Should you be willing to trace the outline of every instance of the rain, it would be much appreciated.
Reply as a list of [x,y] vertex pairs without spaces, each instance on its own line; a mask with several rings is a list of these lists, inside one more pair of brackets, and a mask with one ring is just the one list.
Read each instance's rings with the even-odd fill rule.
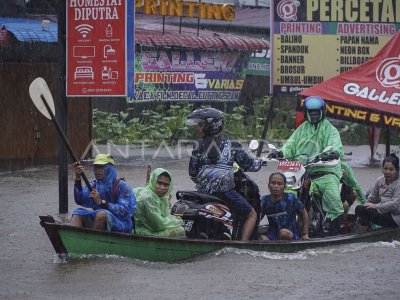
[[[365,298],[398,299],[397,279],[400,274],[399,242],[358,243],[353,245],[335,246],[286,254],[225,248],[216,252],[177,263],[152,262],[111,255],[84,255],[70,261],[57,255],[39,221],[39,216],[51,215],[59,222],[68,223],[76,206],[73,193],[74,173],[71,164],[77,159],[84,165],[90,180],[94,179],[91,166],[96,153],[109,153],[114,156],[119,176],[133,187],[145,186],[147,168],[167,168],[174,177],[173,205],[178,190],[194,190],[194,184],[189,177],[188,164],[196,137],[196,131],[185,123],[186,117],[196,108],[213,107],[223,112],[226,124],[223,134],[241,142],[246,151],[251,140],[258,140],[261,146],[251,155],[265,157],[271,150],[267,145],[282,146],[302,121],[302,100],[308,88],[315,87],[372,59],[400,28],[399,18],[372,20],[376,34],[352,35],[348,30],[373,30],[360,21],[319,20],[325,1],[214,0],[185,1],[181,11],[178,1],[111,1],[9,0],[0,2],[0,102],[4,107],[0,112],[0,202],[3,208],[0,214],[1,260],[0,299],[91,299],[95,298],[112,299],[264,299],[272,296],[284,299],[307,299],[311,296],[321,296],[328,299]],[[390,152],[399,155],[399,119],[394,110],[381,108],[383,103],[399,101],[398,91],[391,96],[371,89],[368,107],[327,99],[327,118],[339,131],[345,151],[344,159],[352,168],[365,194],[381,174],[382,161]],[[55,121],[45,117],[32,101],[28,86],[38,77],[45,79],[54,102]],[[263,195],[268,194],[267,179],[276,169],[276,164],[271,163],[256,173],[248,173]],[[391,80],[384,76],[390,72],[382,66],[375,77],[389,87],[399,89],[397,71]],[[347,30],[339,35],[321,33],[332,28],[336,23]],[[370,146],[367,127],[375,133],[376,148]],[[399,1],[383,1],[389,12],[392,6],[399,11]],[[305,2],[322,6],[307,15]],[[368,87],[358,85],[357,96],[361,95]],[[399,67],[398,55],[389,62]],[[368,20],[368,13],[360,11],[360,15]],[[279,21],[278,15],[289,19]],[[65,135],[60,134],[55,123]]]

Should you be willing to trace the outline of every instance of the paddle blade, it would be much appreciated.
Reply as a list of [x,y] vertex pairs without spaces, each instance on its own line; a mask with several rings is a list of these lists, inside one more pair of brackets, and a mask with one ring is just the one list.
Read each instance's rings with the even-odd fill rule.
[[31,83],[29,88],[29,92],[31,99],[38,110],[47,118],[51,120],[52,118],[45,105],[42,98],[43,97],[47,103],[53,114],[54,116],[55,114],[55,110],[54,101],[52,95],[48,86],[46,82],[43,78],[39,77],[34,80]]

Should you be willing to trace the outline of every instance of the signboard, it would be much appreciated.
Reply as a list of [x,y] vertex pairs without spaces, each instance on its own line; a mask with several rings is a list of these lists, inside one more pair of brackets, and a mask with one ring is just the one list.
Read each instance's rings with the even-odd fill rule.
[[[361,123],[382,127],[390,126],[400,130],[400,30],[392,38],[375,56],[366,62],[350,70],[304,90],[298,94],[304,97],[315,95],[319,96],[326,100],[327,104],[327,115],[346,120]],[[301,106],[303,101],[299,101],[297,109],[298,111],[302,110]]]
[[129,77],[133,77],[133,51],[128,52],[127,49],[134,49],[134,18],[132,1],[124,0],[96,1],[67,0],[67,96],[124,96],[128,94],[133,94],[133,85],[128,87]]
[[246,73],[249,75],[268,77],[270,76],[270,51],[265,50],[261,52],[257,52],[253,53],[248,64]]
[[135,8],[136,12],[149,15],[169,16],[180,17],[185,17],[202,19],[230,21],[234,20],[236,16],[235,5],[229,4],[222,4],[206,3],[199,1],[192,1],[170,0],[166,1],[144,0],[135,0]]
[[[378,127],[388,126],[392,127],[396,129],[400,129],[400,118],[398,114],[394,113],[390,113],[378,110],[374,111],[368,108],[362,107],[352,107],[348,105],[341,103],[336,103],[330,102],[326,104],[327,109],[326,112],[326,116],[347,121],[366,124],[370,125],[374,125]],[[298,101],[297,106],[297,111],[302,111],[303,101]]]
[[135,57],[135,74],[134,78],[135,90],[134,97],[130,100],[165,101],[187,101],[191,102],[202,101],[237,101],[244,83],[245,71],[249,58],[249,54],[231,53],[222,53],[191,50],[190,51],[180,50],[158,50],[153,51],[147,50],[137,50]]
[[272,20],[273,40],[272,78],[271,82],[274,93],[297,93],[308,87],[312,86],[353,68],[363,63],[376,54],[382,47],[396,32],[400,27],[400,0],[373,1],[347,1],[343,0],[333,1],[315,0],[311,1],[277,0],[273,2]]

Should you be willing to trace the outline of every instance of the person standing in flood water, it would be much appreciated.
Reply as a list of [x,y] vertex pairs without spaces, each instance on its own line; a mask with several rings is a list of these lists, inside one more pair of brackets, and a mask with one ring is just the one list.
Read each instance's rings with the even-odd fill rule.
[[379,163],[379,159],[376,159],[375,156],[379,142],[381,132],[381,128],[377,127],[374,125],[368,125],[367,128],[368,141],[370,149],[370,165],[375,165],[373,164]]
[[[71,221],[72,226],[82,227],[103,230],[131,233],[133,229],[132,217],[136,208],[136,199],[131,188],[125,181],[118,178],[115,168],[115,162],[113,158],[110,154],[97,154],[93,163],[93,169],[96,180],[89,183],[93,189],[91,191],[86,187],[82,187],[81,179],[81,175],[84,171],[83,166],[78,163],[73,164],[75,174],[74,195],[75,202],[85,208],[79,208],[73,211]],[[84,209],[91,208],[92,210]]]

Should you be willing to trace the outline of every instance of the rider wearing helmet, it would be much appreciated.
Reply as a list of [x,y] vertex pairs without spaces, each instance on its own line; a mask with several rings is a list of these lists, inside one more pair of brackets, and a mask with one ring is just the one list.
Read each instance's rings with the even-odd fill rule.
[[[326,105],[324,101],[319,97],[312,96],[307,98],[303,106],[304,117],[309,123],[313,124],[317,124],[325,118],[326,110]],[[356,196],[359,203],[363,203],[366,201],[366,197],[362,191],[361,187],[355,178],[354,174],[350,166],[346,162],[341,161],[341,166],[343,175],[342,180],[347,186],[352,188],[356,192]],[[331,153],[331,158],[337,158],[337,153]]]
[[216,195],[226,201],[230,208],[235,211],[239,218],[241,217],[245,219],[241,235],[241,240],[248,240],[252,234],[257,218],[257,214],[252,206],[238,193],[234,189],[235,185],[234,180],[234,161],[245,171],[258,171],[262,164],[262,160],[251,158],[242,148],[241,144],[232,140],[227,137],[220,135],[224,128],[225,124],[224,116],[222,112],[213,108],[200,108],[192,112],[187,118],[186,123],[191,126],[197,126],[197,131],[200,138],[194,146],[190,160],[189,167],[189,174],[191,178],[196,184],[196,188],[198,191]]
[[186,119],[186,123],[190,126],[197,126],[200,124],[204,125],[203,132],[205,136],[211,137],[218,134],[222,132],[225,126],[225,122],[223,112],[213,108],[200,108],[202,109],[197,109],[190,114]]
[[304,102],[303,107],[304,119],[308,121],[309,123],[313,124],[317,124],[322,120],[325,118],[326,110],[326,105],[324,101],[319,97],[313,96],[315,97],[308,97]]
[[[326,105],[322,98],[316,96],[312,96],[305,99],[303,106],[304,117],[306,121],[297,128],[284,145],[281,150],[286,158],[290,160],[299,161],[305,164],[307,163],[318,154],[322,152],[325,147],[332,146],[333,156],[343,158],[344,151],[338,130],[325,118],[326,109]],[[313,181],[322,195],[322,202],[323,208],[326,213],[328,228],[332,234],[335,234],[342,222],[342,218],[344,211],[339,189],[340,183],[340,178],[342,177],[341,164],[336,166],[328,167],[314,167],[309,170],[310,175],[320,172],[326,175],[317,176]]]

